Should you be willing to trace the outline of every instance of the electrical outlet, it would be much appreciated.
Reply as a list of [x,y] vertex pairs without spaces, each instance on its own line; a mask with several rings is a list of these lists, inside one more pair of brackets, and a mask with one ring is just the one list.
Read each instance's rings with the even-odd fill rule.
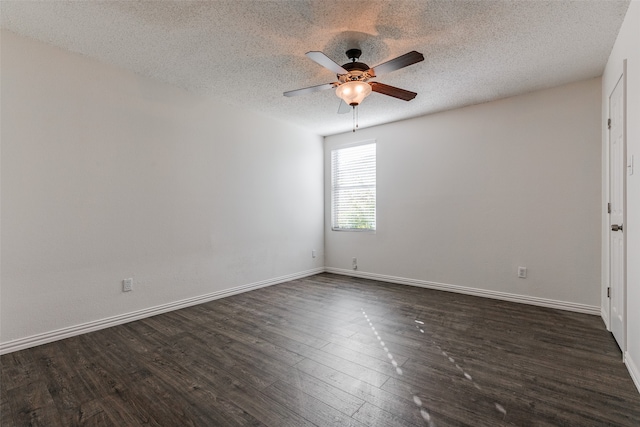
[[352,259],[352,268],[353,270],[357,270],[357,259],[358,258],[354,257]]
[[316,250],[312,250],[311,253],[312,258],[316,258]]
[[132,289],[133,285],[133,278],[123,279],[123,292],[128,292],[134,290]]
[[518,267],[518,278],[526,278],[527,276],[527,268],[525,267]]

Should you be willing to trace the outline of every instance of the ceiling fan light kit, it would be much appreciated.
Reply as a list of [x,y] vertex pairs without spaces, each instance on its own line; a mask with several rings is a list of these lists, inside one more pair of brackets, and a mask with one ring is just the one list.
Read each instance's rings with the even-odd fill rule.
[[[355,120],[355,108],[372,92],[376,92],[402,100],[409,101],[415,97],[417,93],[376,82],[367,81],[382,74],[400,69],[424,60],[424,56],[417,51],[413,51],[374,67],[370,67],[358,60],[362,52],[358,49],[348,49],[345,54],[352,61],[341,66],[321,52],[317,51],[306,52],[306,56],[315,62],[335,73],[339,81],[286,92],[284,92],[284,96],[290,97],[332,88],[336,88],[336,95],[346,104],[352,107],[354,111],[354,132],[357,127]],[[341,107],[338,112],[343,112]]]
[[372,91],[372,87],[367,83],[363,81],[350,81],[339,85],[336,89],[336,95],[344,101],[347,105],[354,107],[360,104]]

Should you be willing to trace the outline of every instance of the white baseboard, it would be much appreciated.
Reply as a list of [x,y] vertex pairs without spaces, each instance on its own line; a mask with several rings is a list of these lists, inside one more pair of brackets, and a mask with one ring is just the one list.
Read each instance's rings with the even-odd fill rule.
[[206,294],[132,312],[106,318],[31,336],[6,342],[0,343],[0,354],[5,354],[55,341],[114,326],[199,304],[225,297],[289,281],[321,273],[326,270],[322,267],[266,280]]
[[[325,272],[393,283],[446,291],[552,308],[596,315],[602,315],[600,307],[514,294],[435,282],[334,268],[321,268],[314,269],[223,290],[128,313],[123,314],[39,334],[6,342],[0,343],[0,354],[5,354],[32,347],[133,321],[229,296],[321,273]],[[640,376],[630,358],[629,369],[638,387]]]
[[489,298],[533,305],[595,315],[601,315],[601,307],[575,303],[522,295],[508,293],[441,283],[414,279],[406,278],[342,269],[327,267],[325,272],[375,280],[386,282],[433,289]]
[[609,331],[610,331],[609,317],[609,313],[606,311],[604,307],[601,307],[601,311],[600,314],[603,321],[608,332]]
[[628,351],[625,353],[624,362],[637,389],[640,393],[640,371],[635,363],[631,357]]

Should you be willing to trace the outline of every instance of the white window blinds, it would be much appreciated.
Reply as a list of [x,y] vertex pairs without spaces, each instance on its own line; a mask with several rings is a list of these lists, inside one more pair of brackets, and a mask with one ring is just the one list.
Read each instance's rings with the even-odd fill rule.
[[376,146],[375,142],[335,150],[331,150],[332,198],[332,230],[346,230],[363,231],[376,229]]

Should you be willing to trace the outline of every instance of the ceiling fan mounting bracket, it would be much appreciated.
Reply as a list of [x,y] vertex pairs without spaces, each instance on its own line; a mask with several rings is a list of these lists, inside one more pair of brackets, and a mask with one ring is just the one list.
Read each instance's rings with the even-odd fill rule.
[[346,51],[346,54],[349,59],[353,62],[357,62],[362,53],[362,51],[360,49],[354,48]]

